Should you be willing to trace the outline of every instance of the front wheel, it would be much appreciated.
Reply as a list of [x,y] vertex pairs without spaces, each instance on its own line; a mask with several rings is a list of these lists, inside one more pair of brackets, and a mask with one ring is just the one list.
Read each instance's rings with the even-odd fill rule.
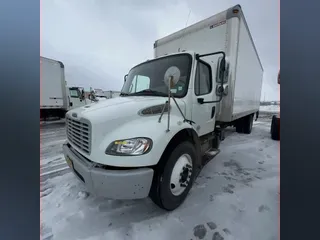
[[272,117],[271,128],[271,138],[274,140],[279,141],[280,139],[280,118],[276,117],[278,116],[274,116]]
[[151,188],[150,197],[156,205],[157,204],[161,208],[170,211],[174,210],[182,204],[186,198],[192,186],[195,175],[196,151],[194,145],[190,142],[184,142],[180,144],[173,150],[163,168],[158,168],[155,172],[153,183]]

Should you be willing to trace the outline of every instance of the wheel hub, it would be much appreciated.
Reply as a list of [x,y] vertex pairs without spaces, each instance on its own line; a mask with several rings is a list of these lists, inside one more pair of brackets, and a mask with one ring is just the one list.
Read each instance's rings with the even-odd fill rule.
[[186,154],[185,154],[181,156],[180,156],[175,165],[173,169],[170,181],[170,188],[173,195],[178,196],[182,194],[187,186],[189,185],[191,179],[193,167],[192,166],[192,161],[190,155]]

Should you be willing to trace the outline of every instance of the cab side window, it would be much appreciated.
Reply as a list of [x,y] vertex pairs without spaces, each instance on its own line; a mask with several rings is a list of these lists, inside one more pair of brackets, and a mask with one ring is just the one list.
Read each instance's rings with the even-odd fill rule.
[[131,86],[130,87],[129,92],[132,93],[138,92],[143,90],[151,88],[150,87],[150,78],[148,76],[136,75],[134,78],[134,79]]
[[194,90],[195,90],[195,95],[198,96],[208,94],[212,91],[212,77],[210,69],[210,66],[201,62],[198,62],[196,74]]

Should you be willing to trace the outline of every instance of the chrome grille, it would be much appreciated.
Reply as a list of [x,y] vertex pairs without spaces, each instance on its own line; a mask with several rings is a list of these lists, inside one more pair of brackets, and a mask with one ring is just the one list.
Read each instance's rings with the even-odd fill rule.
[[82,150],[85,154],[90,154],[91,150],[91,127],[89,121],[88,121],[81,119],[80,121],[67,117],[66,120],[66,125],[67,137],[70,142],[75,145],[78,149]]

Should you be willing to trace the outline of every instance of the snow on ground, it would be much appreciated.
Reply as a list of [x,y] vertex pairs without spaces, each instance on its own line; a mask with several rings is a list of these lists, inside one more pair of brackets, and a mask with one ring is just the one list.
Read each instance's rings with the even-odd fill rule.
[[260,112],[263,112],[276,113],[280,112],[280,105],[268,105],[266,106],[260,106]]
[[[41,183],[40,195],[41,201],[41,232],[43,240],[71,240],[75,239],[88,240],[107,240],[126,239],[149,240],[166,239],[170,240],[213,239],[270,240],[278,238],[279,202],[279,143],[270,139],[270,119],[263,120],[254,123],[254,128],[251,135],[236,134],[233,128],[227,131],[225,140],[221,146],[221,153],[208,163],[196,181],[188,197],[181,207],[172,212],[165,212],[153,204],[150,199],[126,201],[119,201],[100,198],[87,194],[83,185],[73,174],[69,172],[57,177],[47,179]],[[41,132],[42,138],[42,168],[59,163],[62,158],[61,145],[65,136],[63,124],[46,126]]]

